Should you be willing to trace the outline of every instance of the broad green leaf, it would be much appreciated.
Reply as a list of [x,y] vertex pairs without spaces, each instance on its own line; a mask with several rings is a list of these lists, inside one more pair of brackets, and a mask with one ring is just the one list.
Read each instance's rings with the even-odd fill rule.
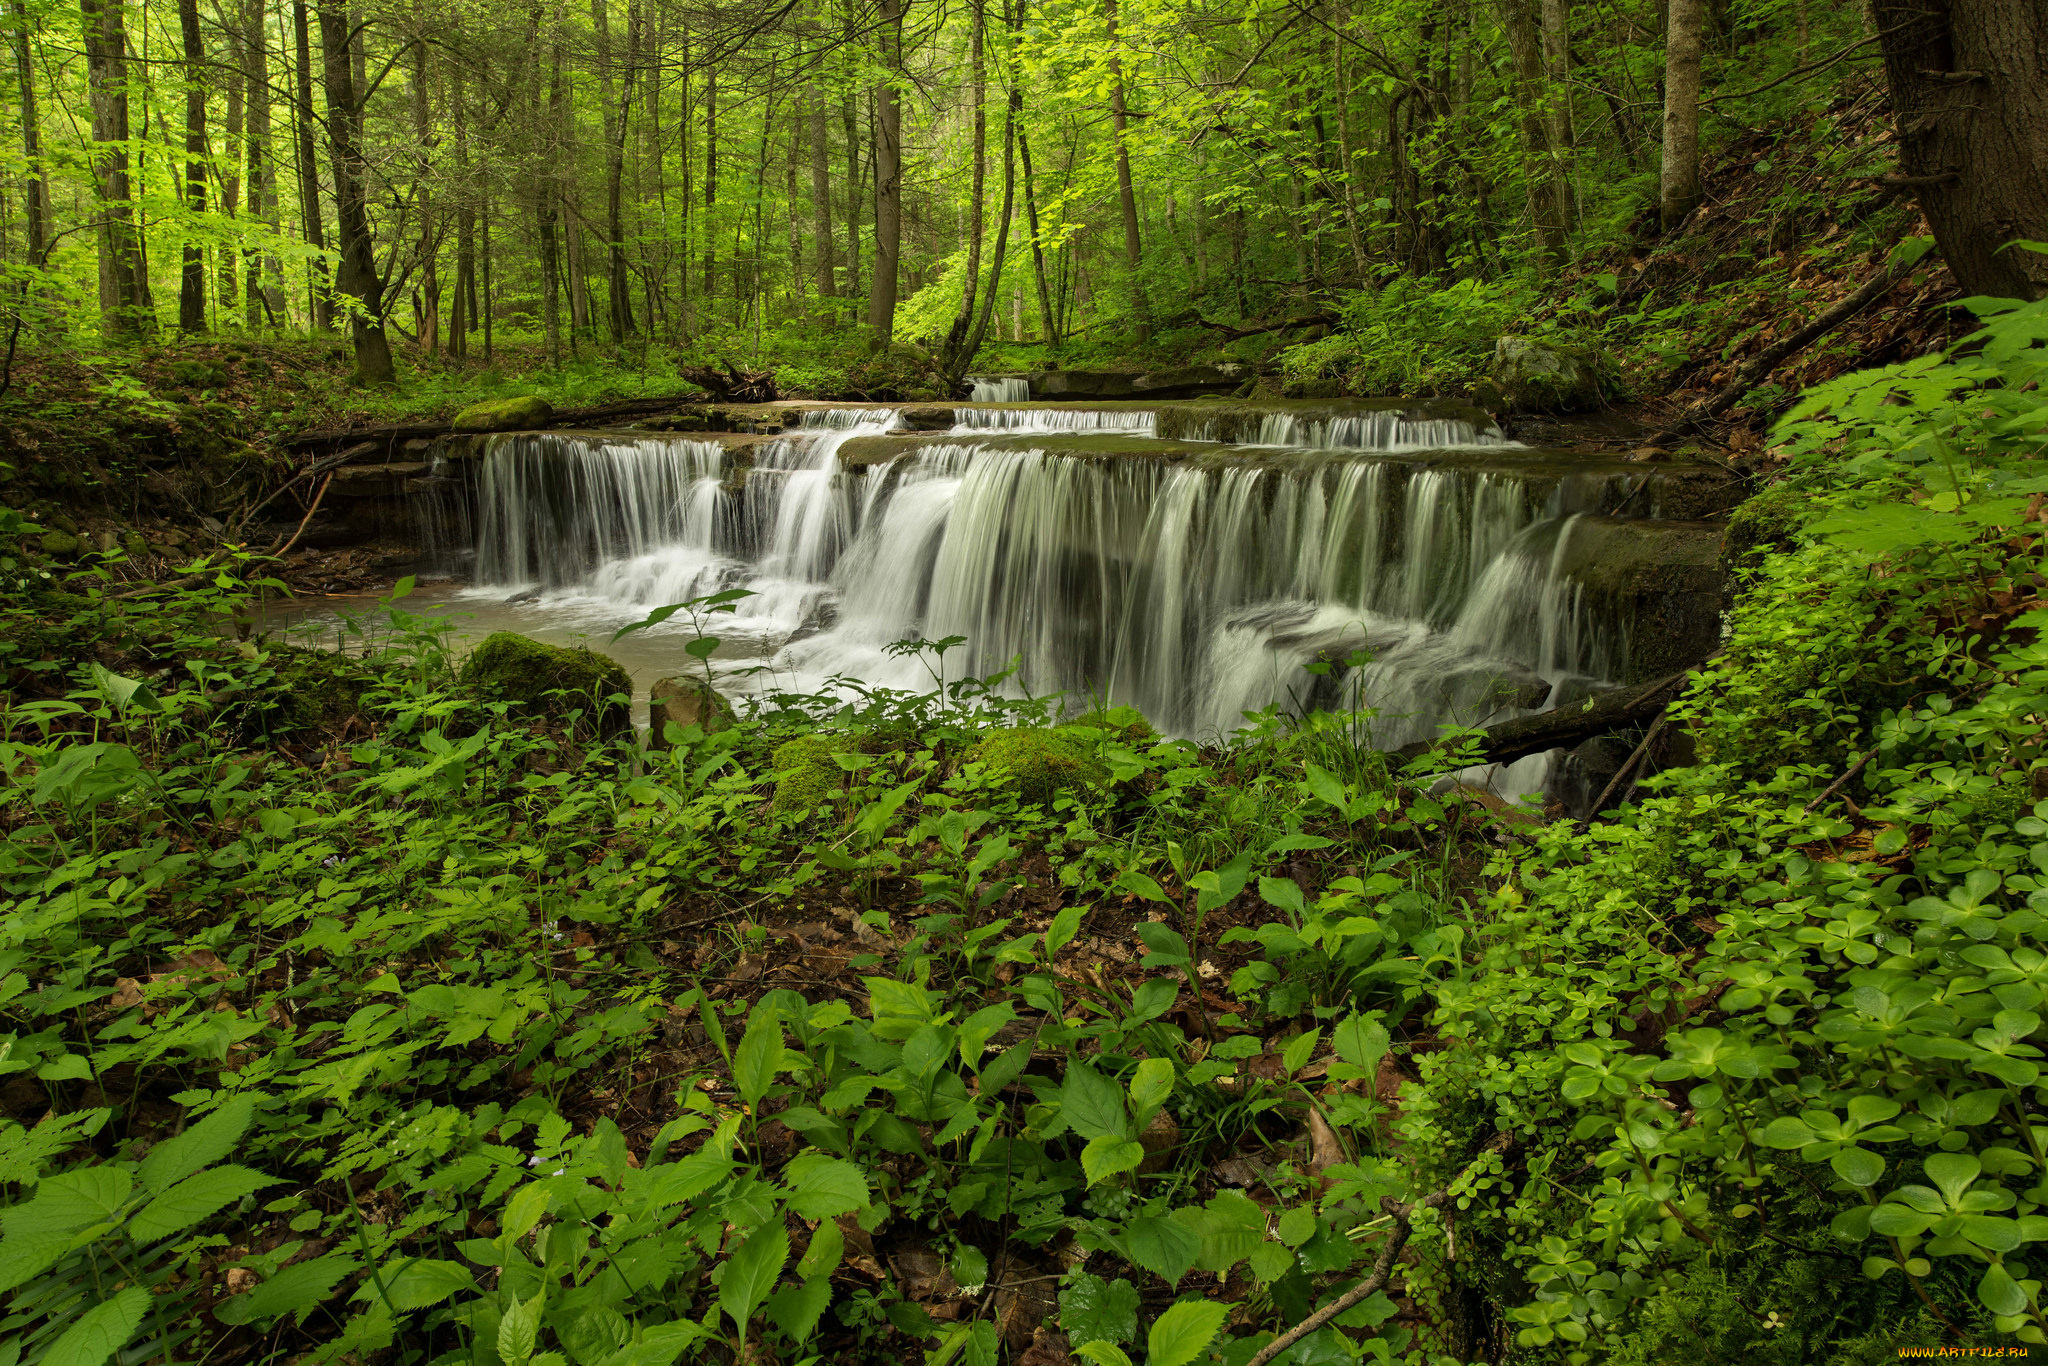
[[1882,1157],[1872,1151],[1858,1147],[1847,1147],[1832,1155],[1829,1163],[1837,1175],[1850,1184],[1859,1188],[1865,1188],[1875,1184],[1884,1175],[1885,1163]]
[[1194,1264],[1201,1252],[1201,1241],[1198,1234],[1172,1218],[1144,1217],[1132,1221],[1125,1234],[1125,1245],[1134,1264],[1159,1276],[1170,1285],[1175,1284]]
[[2025,1291],[2002,1265],[1994,1264],[1986,1270],[1977,1287],[1977,1295],[1980,1302],[1995,1314],[2011,1316],[2025,1313],[2028,1303]]
[[206,1169],[179,1182],[149,1203],[129,1223],[129,1233],[139,1242],[147,1242],[189,1229],[218,1210],[264,1187],[277,1184],[280,1180],[238,1165]]
[[1298,1205],[1286,1211],[1279,1219],[1277,1231],[1280,1242],[1290,1248],[1299,1247],[1315,1234],[1319,1226],[1319,1219],[1313,1207],[1306,1205]]
[[532,1357],[538,1343],[545,1290],[545,1285],[525,1302],[515,1300],[501,1318],[495,1343],[498,1354],[508,1366],[522,1366]]
[[354,1270],[356,1264],[352,1258],[336,1255],[288,1266],[253,1289],[217,1302],[213,1312],[222,1322],[234,1325],[265,1322],[287,1313],[296,1312],[296,1320],[302,1323],[307,1315],[330,1295],[335,1285]]
[[1336,1029],[1333,1035],[1333,1047],[1342,1061],[1362,1069],[1375,1069],[1391,1043],[1390,1035],[1376,1014],[1356,1013],[1349,1016]]
[[1077,1060],[1070,1064],[1061,1091],[1061,1115],[1082,1138],[1124,1137],[1126,1119],[1122,1095],[1115,1085],[1089,1065]]
[[402,1313],[438,1304],[457,1294],[477,1289],[472,1273],[460,1262],[432,1259],[408,1259],[389,1269],[380,1268],[351,1296],[355,1300],[373,1303],[388,1303],[395,1310]]
[[1055,915],[1044,936],[1048,960],[1053,957],[1064,947],[1073,940],[1079,929],[1083,914],[1082,908],[1078,906],[1068,906]]
[[26,1204],[0,1211],[0,1224],[9,1238],[28,1234],[64,1232],[111,1220],[128,1199],[134,1182],[125,1169],[103,1164],[75,1168],[45,1178],[38,1186],[36,1197]]
[[843,1258],[844,1236],[836,1220],[821,1220],[817,1228],[812,1232],[808,1246],[797,1264],[797,1274],[804,1279],[828,1277],[838,1268]]
[[751,1024],[733,1054],[733,1081],[742,1099],[750,1110],[754,1109],[773,1084],[775,1076],[787,1067],[782,1024],[776,1018],[762,1017]]
[[253,1097],[240,1093],[178,1135],[153,1147],[143,1160],[137,1174],[146,1191],[159,1193],[203,1168],[220,1161],[232,1154],[254,1117]]
[[788,1233],[781,1223],[775,1222],[759,1227],[728,1259],[719,1288],[719,1304],[743,1335],[754,1312],[765,1300],[779,1278],[788,1255]]
[[1137,1330],[1138,1291],[1126,1279],[1106,1280],[1083,1271],[1074,1275],[1059,1294],[1059,1326],[1071,1342],[1102,1341],[1121,1343],[1134,1340]]
[[819,1319],[832,1300],[832,1287],[828,1276],[816,1276],[795,1286],[786,1286],[769,1296],[764,1305],[765,1317],[793,1342],[799,1345],[809,1343]]
[[1136,1168],[1143,1160],[1146,1151],[1137,1140],[1123,1138],[1119,1135],[1104,1135],[1090,1140],[1085,1146],[1080,1157],[1085,1177],[1091,1187],[1114,1176]]
[[1140,985],[1133,994],[1130,1023],[1135,1024],[1155,1018],[1172,1008],[1180,993],[1180,983],[1165,977],[1154,977]]
[[1298,884],[1290,878],[1263,877],[1259,878],[1259,891],[1262,899],[1270,905],[1287,912],[1295,918],[1297,928],[1307,912],[1302,892]]
[[1096,1341],[1082,1344],[1073,1348],[1073,1354],[1097,1366],[1132,1366],[1129,1356],[1122,1348],[1105,1341]]
[[1198,1300],[1173,1304],[1156,1319],[1147,1335],[1147,1366],[1187,1366],[1198,1358],[1215,1338],[1229,1312],[1229,1305],[1211,1301]]
[[42,1358],[41,1366],[103,1366],[114,1353],[129,1343],[148,1312],[153,1298],[147,1290],[131,1286],[89,1309],[52,1344]]
[[811,1151],[799,1154],[788,1163],[783,1172],[789,1210],[808,1220],[822,1220],[864,1208],[870,1203],[870,1192],[863,1171],[854,1163]]
[[1174,1080],[1174,1069],[1170,1060],[1163,1058],[1149,1058],[1140,1062],[1134,1072],[1129,1088],[1130,1101],[1135,1125],[1143,1126],[1171,1094]]
[[1312,1059],[1320,1039],[1320,1028],[1312,1028],[1289,1042],[1282,1051],[1282,1061],[1288,1075],[1295,1075],[1305,1068]]
[[[528,1233],[548,1211],[553,1195],[552,1188],[544,1182],[535,1182],[522,1187],[510,1198],[501,1225],[500,1239],[509,1245]],[[683,1164],[677,1163],[663,1170],[671,1171]]]
[[626,1345],[600,1362],[598,1366],[671,1366],[685,1350],[710,1335],[701,1325],[686,1319],[659,1325],[645,1330],[640,1340]]

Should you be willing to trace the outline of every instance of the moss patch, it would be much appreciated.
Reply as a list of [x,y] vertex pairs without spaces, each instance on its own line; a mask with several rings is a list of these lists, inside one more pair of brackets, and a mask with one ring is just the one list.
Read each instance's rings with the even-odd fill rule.
[[631,679],[621,665],[584,647],[555,647],[514,633],[500,632],[487,637],[466,659],[461,670],[461,682],[487,700],[511,702],[517,714],[546,718],[579,708],[594,715],[600,735],[610,736],[630,726]]
[[809,812],[820,806],[842,787],[845,774],[833,757],[844,748],[821,736],[811,735],[793,739],[776,748],[771,755],[771,766],[777,776],[770,809],[779,813]]
[[490,432],[530,430],[544,425],[553,418],[554,410],[546,400],[534,395],[523,395],[509,398],[483,401],[464,408],[453,418],[452,427],[458,431]]
[[966,753],[966,762],[982,762],[992,774],[1001,774],[1027,801],[1049,807],[1058,796],[1087,788],[1108,786],[1111,774],[1095,754],[1094,726],[1069,725],[1051,728],[1015,728],[991,732]]

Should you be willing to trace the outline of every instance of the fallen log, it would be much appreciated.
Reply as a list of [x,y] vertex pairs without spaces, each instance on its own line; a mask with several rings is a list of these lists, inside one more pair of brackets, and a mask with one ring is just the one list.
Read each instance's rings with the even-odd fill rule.
[[[1686,669],[1649,683],[1601,691],[1583,700],[1548,711],[1503,722],[1481,732],[1478,763],[1505,763],[1557,748],[1570,748],[1590,738],[1650,722],[1673,698],[1695,670]],[[1441,738],[1416,741],[1386,753],[1389,761],[1407,763],[1432,751],[1444,742]]]
[[[280,443],[287,449],[303,449],[344,443],[375,442],[389,445],[409,439],[429,439],[454,433],[452,419],[435,422],[389,424],[378,426],[334,429],[303,433]],[[580,409],[558,411],[544,426],[558,428],[595,426],[621,418],[659,415],[706,402],[703,397],[673,396],[669,397],[626,400]]]

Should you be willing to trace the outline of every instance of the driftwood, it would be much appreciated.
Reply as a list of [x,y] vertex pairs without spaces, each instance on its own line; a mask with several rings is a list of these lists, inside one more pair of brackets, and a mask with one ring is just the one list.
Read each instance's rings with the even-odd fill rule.
[[[1501,723],[1481,732],[1478,763],[1505,763],[1556,748],[1568,748],[1594,737],[1642,724],[1658,715],[1693,672],[1688,668],[1650,683],[1598,692],[1582,702]],[[1407,763],[1428,753],[1442,742],[1422,739],[1389,752],[1388,759]]]
[[678,373],[682,378],[703,388],[717,401],[749,403],[774,402],[779,396],[772,371],[739,371],[730,362],[721,360],[720,367],[707,366],[679,367]]
[[[307,432],[280,443],[288,449],[302,449],[353,443],[372,442],[390,447],[401,441],[445,436],[455,432],[451,420],[427,423],[407,423]],[[625,400],[581,409],[557,411],[545,425],[554,428],[592,426],[622,418],[652,416],[702,404],[704,398],[674,397]]]

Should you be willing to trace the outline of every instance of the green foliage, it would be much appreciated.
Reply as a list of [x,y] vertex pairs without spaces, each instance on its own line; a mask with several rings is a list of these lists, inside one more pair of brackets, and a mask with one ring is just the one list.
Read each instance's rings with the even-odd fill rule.
[[495,632],[478,645],[465,659],[459,680],[487,700],[506,703],[514,713],[529,716],[588,717],[601,734],[615,734],[628,723],[632,683],[621,665],[584,647],[553,646],[508,632]]

